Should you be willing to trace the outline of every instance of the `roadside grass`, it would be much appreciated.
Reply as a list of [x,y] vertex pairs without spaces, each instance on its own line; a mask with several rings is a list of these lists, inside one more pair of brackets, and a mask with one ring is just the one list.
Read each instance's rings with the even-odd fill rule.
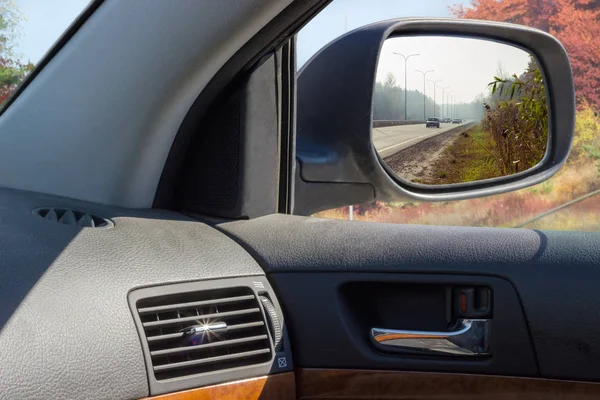
[[[600,150],[600,120],[591,109],[585,108],[577,113],[575,138],[572,151],[566,164],[554,177],[538,185],[516,191],[494,196],[467,200],[436,203],[415,203],[411,202],[379,203],[367,207],[359,205],[355,207],[354,220],[408,224],[451,225],[489,227],[513,227],[576,198],[600,188],[600,161],[594,157]],[[527,225],[526,228],[557,230],[577,230],[600,231],[600,196],[594,196]],[[315,217],[342,219],[348,219],[348,208],[344,207],[319,213]]]
[[489,151],[494,145],[492,136],[483,131],[479,125],[478,125],[456,136],[452,143],[444,150],[436,162],[432,167],[430,177],[428,178],[419,179],[418,183],[434,185],[470,182],[498,177],[502,175],[497,167],[492,162],[493,156]]
[[[578,168],[565,167],[565,171],[548,181],[534,187],[495,196],[467,200],[435,203],[378,203],[376,208],[362,213],[355,206],[354,219],[365,221],[408,224],[459,226],[498,227],[514,227],[526,221],[600,187],[596,167],[592,164],[586,164]],[[525,226],[525,228],[540,228],[554,230],[600,230],[600,196],[596,196]],[[325,211],[314,216],[323,218],[348,219],[348,207]],[[581,184],[586,178],[590,179],[590,184]]]

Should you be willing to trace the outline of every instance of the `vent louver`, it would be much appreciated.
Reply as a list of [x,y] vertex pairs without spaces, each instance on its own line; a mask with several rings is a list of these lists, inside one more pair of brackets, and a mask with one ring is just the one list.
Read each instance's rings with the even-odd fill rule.
[[35,209],[34,213],[47,220],[54,221],[66,225],[85,227],[107,228],[112,226],[112,224],[109,220],[87,213],[64,208],[58,208],[50,207],[48,208],[43,208]]
[[148,346],[154,376],[158,381],[218,371],[222,371],[269,362],[272,358],[272,347],[261,306],[252,290],[247,287],[237,287],[186,293],[181,293],[138,300],[136,306]]

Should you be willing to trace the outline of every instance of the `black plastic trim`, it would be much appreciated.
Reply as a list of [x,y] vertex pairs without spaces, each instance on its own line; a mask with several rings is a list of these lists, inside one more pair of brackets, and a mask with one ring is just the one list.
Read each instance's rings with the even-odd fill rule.
[[213,110],[210,116],[202,120],[199,131],[203,133],[194,137],[188,148],[188,155],[175,193],[179,203],[173,205],[182,210],[228,218],[251,218],[277,212],[279,156],[279,131],[278,78],[279,74],[277,60],[279,52],[269,54],[262,59],[262,64],[255,69],[225,104]]
[[294,163],[295,126],[296,70],[296,38],[294,35],[283,47],[281,53],[281,66],[280,70],[281,76],[280,127],[280,151],[279,158],[280,162],[279,181],[279,191],[278,212],[287,214],[291,212],[293,195],[294,177],[294,171],[293,167]]
[[[355,221],[330,220],[282,215],[275,215],[264,218],[221,224],[216,226],[229,235],[256,259],[271,279],[273,274],[302,272],[313,273],[314,282],[319,282],[320,273],[366,273],[472,275],[499,277],[511,283],[518,293],[528,325],[542,377],[552,379],[570,379],[586,381],[600,381],[600,339],[597,333],[600,325],[600,292],[597,285],[600,280],[600,232],[541,231],[537,230],[391,224]],[[288,294],[280,290],[282,304],[287,306]],[[311,293],[319,293],[316,287],[311,289]],[[290,314],[286,314],[287,320],[295,318]]]
[[236,53],[215,75],[199,95],[185,117],[179,129],[172,145],[160,178],[152,208],[162,208],[171,209],[181,202],[176,193],[176,189],[179,185],[186,158],[191,157],[189,146],[197,132],[202,120],[208,117],[233,94],[256,66],[260,64],[265,55],[278,49],[306,23],[333,0],[304,0],[293,2],[282,12],[269,23]]
[[[269,277],[284,307],[294,347],[296,364],[301,368],[366,369],[399,370],[526,376],[540,376],[528,328],[516,290],[508,281],[496,277],[457,275],[383,273],[316,273],[272,273]],[[421,288],[449,286],[486,286],[491,288],[494,296],[494,313],[491,319],[491,357],[431,357],[383,353],[373,347],[369,340],[370,320],[394,320],[397,325],[413,323],[418,320],[429,322],[434,319],[434,315],[423,315],[419,305],[419,290],[414,291],[414,297],[402,297],[415,307],[405,304],[389,305],[385,311],[377,307],[378,302],[370,303],[374,299],[354,291],[349,299],[347,289],[349,285],[378,287],[386,285],[400,291],[404,288],[415,287]],[[414,329],[405,326],[380,326],[380,328],[399,329]]]

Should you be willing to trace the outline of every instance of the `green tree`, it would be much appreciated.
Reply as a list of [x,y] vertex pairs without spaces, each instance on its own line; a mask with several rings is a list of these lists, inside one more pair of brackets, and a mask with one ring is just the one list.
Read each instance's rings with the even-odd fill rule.
[[[399,87],[393,73],[388,73],[384,81],[375,83],[373,102],[373,120],[404,120],[404,88]],[[436,111],[433,110],[434,106],[433,100],[430,96],[425,97],[425,117],[423,106],[423,93],[417,90],[410,90],[406,93],[407,103],[407,119],[411,121],[420,121],[432,116],[441,117],[449,117],[450,109],[449,104],[440,104],[440,95],[435,105]],[[484,110],[485,97],[481,93],[473,102],[464,104],[458,104],[454,106],[455,116],[464,119],[481,120]]]
[[[388,74],[383,82],[376,82],[374,90],[373,107],[373,120],[404,120],[404,88],[399,87],[393,73]],[[418,121],[423,119],[423,94],[416,90],[409,90],[407,93],[407,114],[408,120]],[[430,116],[433,109],[433,100],[426,96],[426,105],[427,115]],[[439,114],[440,107],[438,103],[437,108]]]

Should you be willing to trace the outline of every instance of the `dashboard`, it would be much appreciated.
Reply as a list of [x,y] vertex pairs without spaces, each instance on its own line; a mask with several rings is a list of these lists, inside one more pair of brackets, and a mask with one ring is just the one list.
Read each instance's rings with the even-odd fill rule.
[[[0,190],[0,240],[3,251],[0,260],[0,359],[2,374],[0,385],[0,398],[120,398],[135,399],[162,392],[149,390],[149,378],[142,343],[128,299],[133,290],[185,282],[210,281],[222,278],[251,277],[250,282],[266,282],[264,272],[254,259],[238,244],[214,228],[177,213],[155,210],[125,210],[15,190]],[[32,211],[43,207],[54,207],[89,213],[112,221],[115,226],[108,228],[87,228],[43,218]],[[191,385],[176,386],[170,388],[183,389]]]
[[[347,398],[439,395],[427,387],[440,387],[457,398],[474,393],[504,395],[519,393],[600,395],[598,387],[600,354],[595,319],[580,317],[598,315],[596,283],[600,277],[597,254],[600,238],[597,234],[519,230],[413,226],[337,221],[277,215],[237,222],[206,222],[171,211],[122,209],[16,190],[0,189],[0,368],[0,398],[41,398],[182,399],[193,391],[206,391],[217,398],[235,394],[244,398]],[[431,357],[373,343],[373,330],[406,329],[400,334],[427,331],[448,333],[455,321],[482,319],[491,345],[453,341],[455,356]],[[578,294],[548,298],[548,282],[560,282],[553,292]],[[464,294],[467,298],[465,311],[459,308]],[[572,338],[572,326],[578,326],[577,340]]]

